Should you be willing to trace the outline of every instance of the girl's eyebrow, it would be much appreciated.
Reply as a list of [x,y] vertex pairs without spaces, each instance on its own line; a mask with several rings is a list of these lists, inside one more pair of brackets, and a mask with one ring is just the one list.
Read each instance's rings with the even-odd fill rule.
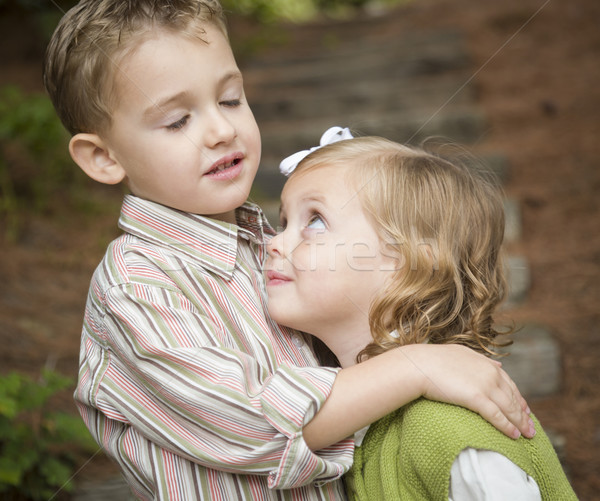
[[[317,194],[309,194],[311,195],[306,195],[300,198],[300,202],[304,203],[307,202],[316,202],[326,206],[326,199],[323,195]],[[285,213],[285,204],[283,200],[281,200],[279,208],[279,217]]]
[[309,195],[307,196],[306,196],[301,199],[303,202],[306,201],[315,201],[320,203],[325,204],[326,200],[324,196],[320,195]]

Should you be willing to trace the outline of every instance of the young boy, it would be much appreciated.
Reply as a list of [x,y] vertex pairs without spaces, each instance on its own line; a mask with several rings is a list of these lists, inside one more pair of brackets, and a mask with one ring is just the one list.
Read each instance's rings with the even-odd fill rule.
[[131,193],[125,197],[119,222],[124,234],[110,245],[92,280],[83,327],[79,379],[75,397],[81,413],[94,438],[120,466],[135,495],[141,499],[345,499],[339,478],[352,462],[353,432],[421,395],[473,408],[510,436],[534,433],[518,390],[498,365],[462,347],[405,347],[348,370],[319,368],[305,336],[285,332],[265,314],[266,298],[261,270],[265,243],[273,233],[258,207],[246,202],[260,159],[260,133],[245,99],[242,79],[229,46],[221,6],[214,0],[83,0],[65,15],[49,44],[44,80],[62,122],[71,133],[70,152],[75,162],[92,178],[106,184],[126,183]]

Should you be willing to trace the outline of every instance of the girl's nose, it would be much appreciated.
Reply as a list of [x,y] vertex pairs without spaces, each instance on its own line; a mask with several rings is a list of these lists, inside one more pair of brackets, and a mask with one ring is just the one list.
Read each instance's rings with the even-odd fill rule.
[[283,236],[282,238],[283,233],[279,233],[273,237],[267,244],[267,252],[270,257],[278,257],[282,256],[282,246]]

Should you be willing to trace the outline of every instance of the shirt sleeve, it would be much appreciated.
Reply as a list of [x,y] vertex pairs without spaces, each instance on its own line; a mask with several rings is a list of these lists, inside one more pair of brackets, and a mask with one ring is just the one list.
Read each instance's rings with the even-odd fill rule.
[[271,370],[244,351],[214,325],[208,312],[198,312],[179,291],[128,284],[111,288],[105,296],[101,326],[91,319],[86,322],[95,331],[96,343],[87,342],[88,350],[97,349],[97,339],[102,343],[102,360],[94,360],[92,355],[82,357],[88,364],[86,379],[89,383],[86,396],[82,385],[79,397],[111,418],[130,424],[150,441],[178,455],[207,467],[242,474],[268,475],[270,488],[292,488],[318,481],[324,482],[339,478],[352,464],[353,441],[348,440],[314,453],[307,446],[302,435],[302,427],[312,419],[329,394],[337,373],[336,369],[316,367],[297,367],[284,363]]
[[467,448],[462,451],[452,465],[449,492],[449,501],[504,501],[508,499],[512,501],[541,501],[540,489],[534,479],[502,454],[492,451]]

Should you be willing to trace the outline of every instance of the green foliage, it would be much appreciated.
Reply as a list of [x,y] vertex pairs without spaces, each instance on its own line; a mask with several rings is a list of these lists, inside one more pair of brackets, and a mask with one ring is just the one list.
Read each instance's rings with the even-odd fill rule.
[[[341,9],[349,9],[363,7],[370,3],[374,3],[373,0],[221,0],[224,7],[229,11],[242,16],[251,16],[263,22],[272,22],[282,19],[286,19],[298,22],[305,21],[313,17],[319,12],[335,12]],[[384,3],[388,4],[399,3],[404,0],[379,0],[379,3]]]
[[342,6],[361,7],[369,3],[369,0],[315,0],[318,7],[325,9],[336,8]]
[[57,116],[49,99],[44,94],[34,94],[26,95],[14,86],[0,88],[0,219],[4,220],[6,236],[15,237],[18,227],[18,213],[26,208],[40,213],[48,210],[51,200],[68,196],[77,185],[81,183],[82,176],[75,167],[68,154],[68,136]]
[[300,21],[308,19],[316,12],[314,0],[221,0],[222,4],[227,11],[243,16],[249,16],[263,22],[272,22],[281,19],[290,19],[296,21]]
[[48,412],[47,407],[48,400],[58,392],[67,388],[72,384],[71,380],[51,371],[44,371],[40,381],[35,381],[24,375],[16,373],[0,376],[0,498],[5,499],[41,500],[51,499],[59,491],[71,491],[73,487],[72,477],[77,460],[77,453],[96,451],[97,447],[83,423],[79,417],[61,412]]

